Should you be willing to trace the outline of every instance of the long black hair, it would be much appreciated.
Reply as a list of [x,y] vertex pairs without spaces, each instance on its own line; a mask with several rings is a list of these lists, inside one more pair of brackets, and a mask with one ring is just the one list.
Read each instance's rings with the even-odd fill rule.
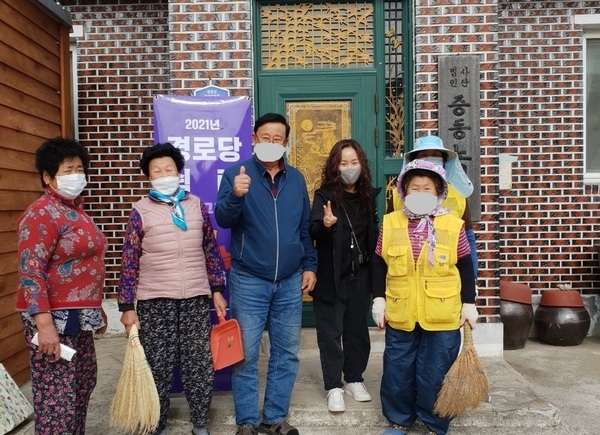
[[333,204],[339,205],[343,203],[343,199],[344,185],[341,179],[339,167],[342,157],[342,151],[344,148],[351,147],[356,151],[361,168],[361,173],[355,184],[356,191],[359,195],[359,200],[362,209],[367,210],[370,214],[373,210],[372,179],[368,160],[365,153],[358,142],[352,139],[344,139],[337,142],[333,147],[324,165],[321,180],[322,187],[327,188],[332,194]]

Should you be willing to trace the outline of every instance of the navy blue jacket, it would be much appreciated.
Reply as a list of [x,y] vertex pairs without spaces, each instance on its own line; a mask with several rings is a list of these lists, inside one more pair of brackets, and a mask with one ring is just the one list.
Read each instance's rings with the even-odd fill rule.
[[[284,279],[300,270],[317,272],[317,253],[309,233],[311,209],[304,177],[298,170],[286,164],[279,180],[277,197],[273,196],[269,185],[268,174],[264,165],[253,156],[251,159],[233,165],[225,170],[220,185],[215,210],[215,221],[223,228],[231,228],[231,245],[230,250],[232,267],[261,278],[274,282]],[[241,165],[245,167],[245,172],[251,179],[249,192],[241,198],[237,197],[233,190],[233,180],[239,173]]]

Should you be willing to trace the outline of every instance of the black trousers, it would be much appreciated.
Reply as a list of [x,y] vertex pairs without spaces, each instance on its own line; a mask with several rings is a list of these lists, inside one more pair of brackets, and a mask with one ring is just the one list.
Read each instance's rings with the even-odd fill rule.
[[325,390],[343,387],[342,376],[346,383],[363,382],[363,374],[366,368],[370,352],[370,340],[368,326],[368,312],[371,300],[370,284],[368,268],[363,267],[356,274],[342,278],[341,283],[342,289],[337,293],[345,295],[334,302],[326,302],[315,299],[313,305],[324,385]]
[[166,429],[170,399],[170,394],[175,366],[179,366],[184,390],[190,409],[190,420],[194,426],[203,427],[207,425],[214,384],[214,369],[210,345],[210,332],[211,328],[209,299],[205,295],[181,300],[163,298],[138,301],[137,310],[141,325],[140,340],[155,381],[160,401],[160,422],[153,434],[159,434]]

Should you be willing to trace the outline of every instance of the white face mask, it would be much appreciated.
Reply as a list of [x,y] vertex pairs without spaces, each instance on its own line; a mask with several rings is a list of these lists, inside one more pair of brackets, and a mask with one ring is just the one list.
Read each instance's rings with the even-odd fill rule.
[[438,204],[438,198],[434,195],[429,193],[421,192],[418,192],[409,194],[405,198],[405,205],[407,209],[416,215],[429,215],[434,209]]
[[424,160],[442,167],[444,167],[444,159],[443,157],[429,156],[431,157],[427,157],[420,159],[423,160]]
[[57,183],[57,189],[55,191],[62,196],[70,200],[72,200],[78,197],[85,187],[87,183],[85,174],[76,173],[74,174],[64,175],[56,177]]
[[268,143],[258,143],[254,145],[254,152],[259,160],[263,162],[275,162],[282,158],[286,150],[286,147],[280,144]]
[[353,166],[351,167],[347,167],[340,170],[340,175],[342,182],[346,185],[351,185],[355,184],[359,177],[361,173],[361,166]]
[[164,195],[171,196],[178,190],[179,186],[180,176],[165,176],[167,177],[162,177],[151,180],[151,182],[153,189]]

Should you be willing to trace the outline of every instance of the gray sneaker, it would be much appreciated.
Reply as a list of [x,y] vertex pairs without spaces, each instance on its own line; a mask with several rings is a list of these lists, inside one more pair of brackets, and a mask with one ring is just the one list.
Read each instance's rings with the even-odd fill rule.
[[284,420],[278,423],[269,425],[270,424],[261,423],[259,427],[259,432],[269,435],[299,435],[299,431],[294,427],[289,424],[286,420]]
[[257,427],[251,424],[247,423],[239,425],[235,435],[258,435]]

